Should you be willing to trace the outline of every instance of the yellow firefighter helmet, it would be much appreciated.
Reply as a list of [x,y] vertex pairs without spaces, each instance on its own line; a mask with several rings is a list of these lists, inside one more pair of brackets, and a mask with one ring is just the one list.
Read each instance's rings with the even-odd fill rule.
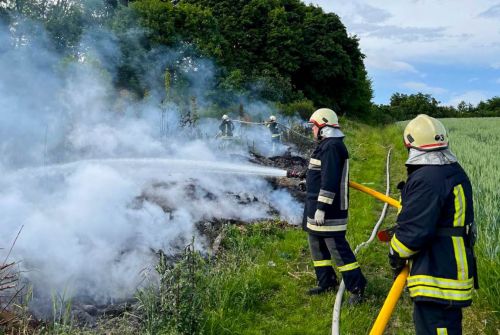
[[332,110],[327,108],[323,108],[316,110],[311,116],[308,123],[312,123],[315,125],[319,128],[326,127],[324,126],[329,126],[337,128],[341,128],[340,127],[336,113]]
[[222,118],[222,120],[227,120],[230,118],[226,115],[223,115]]
[[440,121],[425,114],[421,114],[409,122],[404,131],[404,142],[406,147],[424,151],[428,151],[446,148],[448,147],[448,135],[445,127]]

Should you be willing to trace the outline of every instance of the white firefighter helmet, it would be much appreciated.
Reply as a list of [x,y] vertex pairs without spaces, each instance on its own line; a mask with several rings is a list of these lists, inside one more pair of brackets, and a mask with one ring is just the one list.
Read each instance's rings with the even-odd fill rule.
[[322,127],[328,126],[337,128],[341,128],[340,127],[336,113],[332,110],[327,108],[323,108],[316,110],[311,116],[308,123],[312,123],[315,125],[319,128],[324,128]]
[[406,147],[424,151],[428,151],[446,148],[448,147],[448,135],[445,127],[440,121],[425,114],[420,114],[408,123],[404,131],[404,142]]
[[229,119],[228,115],[224,114],[222,117],[222,120],[228,120]]
[[269,120],[275,122],[276,121],[276,117],[273,115],[272,114],[269,118]]

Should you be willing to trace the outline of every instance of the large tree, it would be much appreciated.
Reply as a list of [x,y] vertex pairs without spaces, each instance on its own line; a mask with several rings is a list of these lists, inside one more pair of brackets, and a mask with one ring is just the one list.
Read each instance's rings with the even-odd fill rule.
[[360,52],[357,37],[348,35],[344,26],[337,15],[325,12],[320,8],[306,5],[297,0],[183,0],[179,3],[196,4],[210,9],[218,23],[219,30],[222,36],[221,55],[217,59],[221,65],[231,70],[238,69],[251,81],[265,81],[271,78],[290,85],[277,85],[285,90],[289,88],[294,92],[283,92],[279,95],[282,102],[303,98],[302,94],[311,99],[319,106],[331,106],[340,112],[360,116],[369,110],[372,94],[371,85],[363,64],[364,55]]

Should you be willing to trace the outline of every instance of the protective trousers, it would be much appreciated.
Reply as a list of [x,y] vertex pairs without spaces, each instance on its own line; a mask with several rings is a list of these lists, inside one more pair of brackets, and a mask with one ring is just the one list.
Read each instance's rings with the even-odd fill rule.
[[332,255],[339,270],[341,273],[347,290],[354,293],[358,293],[363,291],[366,285],[366,280],[362,273],[354,255],[345,237],[345,232],[340,232],[333,236],[325,237],[312,234],[308,234],[308,239],[319,287],[327,288],[335,286],[337,282],[335,273],[332,266]]
[[462,309],[459,307],[450,307],[446,305],[429,302],[414,302],[414,307],[413,316],[417,335],[462,335]]

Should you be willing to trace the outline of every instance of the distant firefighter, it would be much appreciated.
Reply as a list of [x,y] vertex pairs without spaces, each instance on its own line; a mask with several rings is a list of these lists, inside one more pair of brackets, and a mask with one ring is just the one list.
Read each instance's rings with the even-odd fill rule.
[[222,137],[232,137],[233,135],[234,125],[227,115],[223,115],[222,117],[222,121],[219,127],[220,133]]
[[271,134],[271,138],[273,143],[280,142],[281,138],[281,132],[275,116],[273,115],[272,114],[269,118],[269,120],[265,122],[266,126],[270,129]]

